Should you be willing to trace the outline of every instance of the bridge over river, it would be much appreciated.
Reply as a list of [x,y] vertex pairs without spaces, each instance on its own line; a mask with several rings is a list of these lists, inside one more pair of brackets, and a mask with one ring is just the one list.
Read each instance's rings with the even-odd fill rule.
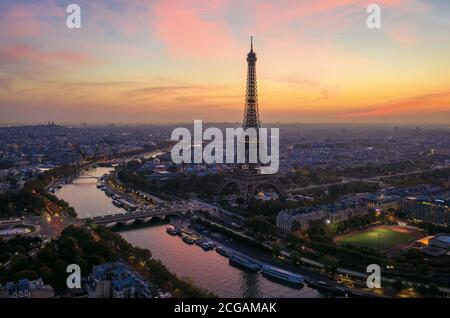
[[190,210],[183,208],[179,208],[177,209],[156,210],[140,211],[135,211],[124,213],[106,215],[93,217],[83,218],[82,220],[89,223],[92,223],[106,226],[107,227],[112,227],[120,224],[123,225],[130,225],[136,222],[140,222],[145,223],[150,222],[154,218],[162,220],[169,216],[176,216],[181,214],[183,215]]

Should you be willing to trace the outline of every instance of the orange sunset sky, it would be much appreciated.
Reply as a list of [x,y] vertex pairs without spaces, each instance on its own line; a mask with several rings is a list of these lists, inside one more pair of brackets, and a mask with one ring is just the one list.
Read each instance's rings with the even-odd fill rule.
[[[46,123],[49,119],[59,123],[159,123],[190,122],[195,119],[218,122],[242,120],[246,74],[246,55],[249,50],[250,35],[254,36],[254,48],[258,56],[257,71],[261,117],[264,122],[395,123],[449,124],[450,118],[450,0],[316,0],[312,1],[292,0],[210,0],[206,1],[176,0],[115,0],[109,1],[1,0],[0,8],[0,125]],[[79,4],[82,11],[82,29],[67,29],[65,7],[71,3]],[[382,29],[368,29],[366,25],[368,3],[378,3],[382,9]]]

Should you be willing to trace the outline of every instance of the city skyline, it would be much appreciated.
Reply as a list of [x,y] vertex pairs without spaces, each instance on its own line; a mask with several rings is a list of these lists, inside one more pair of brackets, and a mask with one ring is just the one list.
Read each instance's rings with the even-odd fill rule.
[[82,29],[71,30],[66,27],[66,1],[5,1],[1,3],[0,60],[0,107],[2,114],[0,125],[45,123],[49,120],[66,124],[101,124],[112,123],[147,124],[189,122],[200,118],[207,122],[241,122],[245,95],[245,55],[248,51],[250,35],[254,35],[259,62],[258,70],[260,103],[263,122],[340,123],[447,124],[450,120],[450,80],[447,74],[450,65],[447,57],[450,53],[448,4],[443,1],[395,0],[377,0],[382,9],[382,29],[367,29],[366,22],[368,1],[343,0],[306,2],[290,1],[249,1],[239,6],[233,1],[222,0],[205,2],[141,1],[97,3],[77,1],[82,10]]

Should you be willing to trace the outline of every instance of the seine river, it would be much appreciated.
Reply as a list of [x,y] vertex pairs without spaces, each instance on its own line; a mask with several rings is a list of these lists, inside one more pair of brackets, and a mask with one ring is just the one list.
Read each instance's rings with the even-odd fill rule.
[[[197,285],[206,289],[222,297],[321,297],[319,292],[308,287],[296,289],[268,280],[259,273],[252,273],[230,266],[227,259],[213,251],[206,252],[198,246],[185,244],[179,237],[168,235],[165,231],[166,225],[157,224],[121,231],[120,233],[129,243],[143,248],[147,248],[151,251],[154,258],[158,259],[172,271],[180,277],[186,278],[192,281]],[[57,196],[66,201],[75,208],[80,217],[102,215],[111,213],[124,212],[113,205],[110,198],[105,195],[102,191],[96,188],[97,179],[91,178],[77,178],[72,183],[64,186],[56,192]],[[99,177],[109,172],[112,168],[95,168],[84,174]]]

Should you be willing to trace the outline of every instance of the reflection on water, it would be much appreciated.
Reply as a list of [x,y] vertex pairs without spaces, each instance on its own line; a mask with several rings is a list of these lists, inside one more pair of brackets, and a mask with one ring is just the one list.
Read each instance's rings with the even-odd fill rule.
[[261,276],[257,274],[250,272],[245,271],[241,271],[240,275],[241,279],[242,297],[249,298],[254,298],[261,297],[260,283],[259,280]]
[[[190,279],[197,285],[213,292],[221,297],[321,297],[316,290],[306,287],[299,289],[292,288],[266,279],[259,273],[248,272],[229,265],[228,259],[220,255],[213,250],[206,252],[198,246],[185,244],[179,237],[168,235],[165,230],[166,225],[157,224],[147,227],[130,229],[119,233],[130,243],[150,250],[154,258],[159,259],[173,272],[179,276]],[[80,217],[96,215],[104,215],[112,212],[123,211],[112,205],[111,200],[100,190],[96,188],[96,179],[78,179],[73,184],[67,185],[57,191],[56,195],[70,203],[77,211]],[[112,168],[98,168],[91,170],[88,174],[100,177]]]
[[[80,218],[111,214],[120,213],[124,213],[124,210],[113,205],[111,199],[102,191],[96,188],[97,179],[93,178],[79,178],[74,180],[71,184],[66,185],[56,191],[56,196],[70,203],[71,206],[74,207]],[[100,177],[106,173],[112,172],[112,168],[104,167],[101,167],[90,170],[85,175]]]
[[205,251],[198,246],[184,243],[179,237],[168,235],[165,231],[166,225],[154,225],[149,227],[139,228],[121,232],[119,233],[131,244],[150,249],[154,258],[160,259],[171,271],[177,273],[178,276],[189,278],[198,285],[211,291],[222,297],[319,297],[318,291],[306,287],[299,289],[292,288],[268,280],[259,273],[248,272],[229,265],[228,259],[220,255],[214,251]]

